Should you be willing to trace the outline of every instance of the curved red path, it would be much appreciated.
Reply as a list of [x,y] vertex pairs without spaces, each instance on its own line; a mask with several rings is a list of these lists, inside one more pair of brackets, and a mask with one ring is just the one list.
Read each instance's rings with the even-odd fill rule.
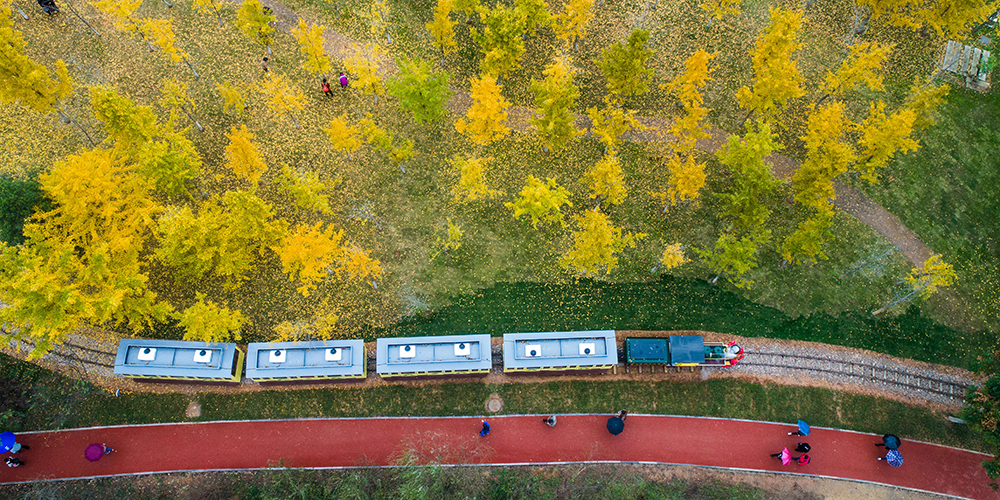
[[[811,465],[782,467],[777,459],[767,456],[786,446],[793,448],[799,437],[785,435],[793,427],[774,423],[709,418],[629,415],[623,435],[612,436],[605,430],[606,415],[559,415],[557,427],[549,428],[536,416],[489,416],[493,431],[486,438],[479,438],[480,420],[472,417],[420,418],[324,419],[197,423],[110,427],[19,434],[19,441],[32,447],[20,455],[26,465],[0,473],[0,483],[53,478],[73,478],[138,473],[197,470],[258,468],[276,465],[280,458],[291,467],[331,467],[395,464],[403,446],[414,446],[422,454],[436,456],[444,462],[519,464],[586,461],[637,461],[800,473],[875,482],[975,499],[1000,499],[1000,494],[990,489],[981,463],[988,455],[943,446],[907,441],[900,447],[906,463],[897,469],[875,459],[885,450],[873,444],[881,440],[873,435],[829,429],[815,429],[806,439],[813,447]],[[86,445],[101,441],[118,450],[94,464],[82,456]]]

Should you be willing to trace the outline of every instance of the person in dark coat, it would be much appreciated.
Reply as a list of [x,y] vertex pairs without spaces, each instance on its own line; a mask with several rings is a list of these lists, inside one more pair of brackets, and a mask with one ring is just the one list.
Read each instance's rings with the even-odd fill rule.
[[6,465],[9,467],[18,467],[24,464],[24,462],[14,457],[7,457],[5,461]]
[[797,443],[797,447],[795,449],[796,452],[802,453],[806,453],[810,451],[812,447],[808,444],[810,443],[805,443],[799,442],[801,443]]
[[556,424],[556,417],[557,416],[553,415],[549,417],[542,420],[544,423],[553,428]]

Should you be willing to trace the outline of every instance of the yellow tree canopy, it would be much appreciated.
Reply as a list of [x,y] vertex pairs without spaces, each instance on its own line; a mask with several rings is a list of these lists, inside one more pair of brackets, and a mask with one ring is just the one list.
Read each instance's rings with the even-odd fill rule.
[[325,52],[325,41],[323,35],[324,27],[320,25],[314,24],[310,27],[300,18],[297,27],[292,29],[291,33],[298,43],[301,51],[307,57],[303,64],[303,68],[313,75],[324,75],[330,72],[332,65]]
[[667,270],[675,268],[689,261],[689,259],[685,256],[684,247],[681,243],[674,243],[665,247],[660,259],[660,265]]
[[919,129],[923,129],[936,123],[933,114],[943,101],[950,91],[950,87],[946,84],[938,85],[934,85],[932,79],[922,80],[920,76],[916,76],[905,103],[905,107],[915,112],[916,116],[914,126]]
[[475,143],[481,145],[486,145],[510,133],[510,129],[506,124],[508,118],[507,111],[511,104],[502,95],[502,88],[492,76],[487,75],[480,78],[470,78],[472,103],[466,115],[466,119],[459,119],[455,124],[457,131],[466,135]]
[[572,138],[582,133],[575,128],[575,116],[572,110],[579,95],[579,89],[573,82],[574,71],[565,53],[560,53],[548,64],[543,72],[544,80],[540,82],[532,80],[531,87],[535,95],[536,117],[530,120],[535,127],[546,148],[553,151],[560,149]]
[[72,91],[73,83],[63,60],[56,60],[56,80],[51,79],[49,69],[36,63],[24,54],[25,42],[21,32],[14,29],[10,8],[5,5],[0,8],[0,58],[3,62],[0,66],[0,102],[6,103],[17,102],[38,112],[45,113],[51,111],[59,99],[63,99]]
[[355,76],[355,86],[361,89],[366,94],[380,95],[385,92],[384,78],[380,62],[385,56],[385,51],[378,44],[371,43],[364,45],[354,44],[351,50],[343,62],[348,72]]
[[246,109],[246,102],[245,97],[240,91],[238,86],[231,84],[228,80],[221,83],[217,84],[217,89],[223,100],[223,109],[225,113],[234,110],[241,112]]
[[272,14],[264,11],[264,7],[259,0],[243,0],[242,4],[236,13],[237,17],[234,23],[246,36],[262,45],[269,46],[276,29],[270,24],[276,21],[276,17]]
[[116,29],[123,31],[129,30],[139,32],[141,27],[131,18],[142,3],[142,0],[99,0],[90,2],[92,6],[96,8],[110,17]]
[[322,222],[311,225],[298,225],[293,232],[285,237],[280,245],[272,248],[278,254],[284,271],[293,283],[297,278],[301,285],[297,290],[305,296],[309,296],[311,290],[327,276],[333,265],[341,258],[343,251],[341,244],[343,236],[343,230],[335,231],[333,225],[328,225],[324,230]]
[[642,233],[627,233],[612,224],[604,213],[596,209],[587,211],[574,217],[579,229],[573,232],[573,246],[561,256],[560,262],[563,267],[577,274],[588,276],[594,276],[602,272],[609,273],[617,266],[618,260],[617,254],[627,247],[634,247],[637,241],[645,237]]
[[189,341],[201,341],[210,343],[234,341],[242,339],[239,330],[247,320],[240,311],[233,311],[218,305],[214,302],[205,300],[205,294],[197,293],[197,302],[183,311],[175,314],[178,323],[185,331],[183,339]]
[[836,95],[848,91],[853,90],[862,85],[873,91],[884,91],[882,65],[895,45],[891,44],[880,44],[876,42],[863,42],[852,46],[849,55],[842,63],[836,72],[829,71],[822,86],[822,91],[830,95]]
[[459,177],[458,184],[451,190],[455,201],[459,203],[465,203],[494,198],[501,194],[501,191],[490,189],[485,182],[485,166],[493,161],[492,157],[457,156],[449,161],[453,168],[458,171]]
[[915,150],[919,147],[919,143],[911,137],[917,115],[913,109],[904,108],[890,115],[885,115],[885,103],[880,100],[876,103],[871,103],[869,115],[865,118],[860,127],[860,136],[858,143],[860,150],[859,157],[863,159],[855,167],[864,179],[874,183],[879,179],[877,170],[888,164],[897,151],[904,153]]
[[677,95],[685,111],[684,115],[675,119],[669,131],[679,140],[675,151],[686,151],[694,148],[697,139],[707,137],[706,126],[703,121],[710,110],[703,106],[704,98],[700,91],[711,79],[709,63],[717,54],[699,50],[687,59],[685,64],[686,70],[663,87]]
[[926,260],[921,268],[914,268],[911,272],[904,280],[921,298],[926,298],[933,294],[940,287],[952,286],[957,275],[951,265],[943,261],[940,254],[934,254]]
[[725,16],[732,15],[736,15],[740,13],[740,7],[743,0],[707,0],[699,6],[710,14],[711,18],[715,20],[722,20]]
[[557,37],[567,43],[574,43],[580,38],[586,34],[587,26],[594,16],[594,6],[595,0],[564,0],[563,9],[563,13],[556,15],[556,20],[554,24]]
[[844,115],[844,105],[837,101],[821,107],[810,115],[807,126],[807,135],[803,137],[807,153],[807,158],[796,171],[792,179],[795,201],[817,210],[829,210],[830,201],[835,197],[833,181],[836,177],[845,172],[855,159],[853,148],[844,140],[844,136],[851,124]]
[[296,128],[300,128],[298,122],[295,120],[294,113],[303,110],[306,99],[300,90],[293,88],[287,77],[271,72],[268,78],[262,82],[262,89],[267,99],[268,107],[273,114],[278,115],[284,114],[291,118],[295,124]]
[[175,46],[176,37],[170,19],[156,19],[148,18],[143,20],[140,28],[143,34],[155,45],[161,48],[165,54],[169,56],[174,63],[180,62],[189,56]]
[[341,115],[330,120],[329,127],[323,129],[331,143],[336,149],[350,153],[360,148],[361,143],[358,138],[359,132],[357,126],[348,125],[346,115]]
[[506,207],[511,208],[515,219],[527,214],[531,220],[533,227],[537,228],[537,224],[541,221],[559,224],[565,226],[561,209],[562,205],[573,206],[569,200],[570,192],[563,187],[558,185],[554,179],[550,178],[544,183],[533,176],[529,175],[518,199],[513,203],[505,203]]
[[792,56],[802,45],[797,39],[802,26],[803,14],[798,11],[779,9],[770,9],[771,20],[766,32],[757,39],[755,47],[751,52],[754,77],[752,88],[743,86],[736,94],[741,107],[759,115],[766,120],[774,117],[786,104],[789,99],[800,97],[806,93],[802,86],[804,78]]
[[667,164],[669,176],[666,204],[674,204],[696,200],[700,194],[700,190],[704,187],[706,179],[705,164],[697,161],[693,151],[673,154]]
[[361,281],[361,280],[381,278],[383,273],[383,267],[380,261],[371,257],[369,253],[363,249],[355,245],[351,245],[344,248],[335,270],[339,278],[346,275],[348,279]]
[[315,211],[329,215],[333,213],[329,203],[329,197],[323,193],[328,189],[327,184],[320,180],[317,173],[303,170],[294,170],[284,164],[281,174],[276,180],[277,185],[292,197],[298,208],[309,211]]
[[443,57],[450,53],[455,51],[457,44],[455,39],[454,26],[458,21],[451,21],[450,14],[454,7],[455,0],[438,0],[435,9],[433,21],[427,23],[425,27],[432,35],[435,41],[435,45],[441,52]]
[[225,149],[227,161],[227,167],[238,177],[248,181],[255,187],[259,181],[263,173],[267,171],[267,166],[259,151],[257,145],[252,142],[254,135],[246,129],[246,125],[242,125],[238,128],[234,126],[226,136],[231,141]]
[[627,193],[623,171],[616,150],[612,149],[609,153],[605,155],[585,174],[583,181],[592,191],[590,198],[613,205],[623,203]]
[[833,211],[831,207],[820,206],[813,214],[798,226],[797,230],[787,237],[783,243],[781,251],[784,260],[794,264],[805,262],[816,262],[818,258],[824,260],[828,258],[823,250],[824,243],[833,235],[828,229],[832,224]]
[[586,111],[591,120],[591,131],[598,136],[607,150],[620,144],[620,136],[630,130],[642,131],[648,129],[635,118],[636,111],[625,111],[621,106],[621,101],[610,97],[605,97],[605,105],[604,109],[590,108]]

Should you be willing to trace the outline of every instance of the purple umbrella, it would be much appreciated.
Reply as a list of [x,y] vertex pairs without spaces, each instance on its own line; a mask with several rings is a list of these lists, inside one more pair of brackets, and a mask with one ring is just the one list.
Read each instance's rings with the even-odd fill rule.
[[791,460],[790,452],[789,451],[787,447],[782,450],[780,457],[782,464],[786,466],[790,464]]
[[92,462],[97,462],[104,456],[105,452],[105,445],[100,443],[93,443],[88,446],[85,451],[85,455],[86,459]]

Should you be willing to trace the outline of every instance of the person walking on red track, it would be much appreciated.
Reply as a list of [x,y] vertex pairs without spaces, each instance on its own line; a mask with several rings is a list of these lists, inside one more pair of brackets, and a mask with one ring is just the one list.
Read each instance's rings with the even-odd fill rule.
[[490,427],[489,423],[485,420],[482,420],[482,428],[480,432],[480,436],[483,437],[487,436],[490,432]]
[[791,457],[791,460],[796,460],[799,466],[806,465],[810,463],[810,458],[808,454],[803,453],[801,456],[797,457]]

